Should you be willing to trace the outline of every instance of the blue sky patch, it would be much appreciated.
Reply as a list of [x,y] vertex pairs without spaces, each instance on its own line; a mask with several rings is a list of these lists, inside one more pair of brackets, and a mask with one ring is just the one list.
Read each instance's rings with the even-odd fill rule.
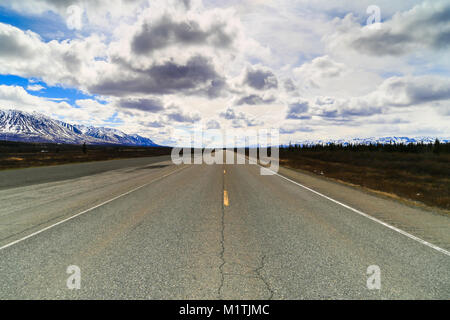
[[[84,93],[79,90],[70,88],[65,88],[58,86],[47,86],[44,82],[36,80],[30,80],[22,77],[11,75],[0,75],[0,85],[16,86],[20,86],[24,88],[30,94],[35,96],[48,98],[53,99],[65,99],[69,104],[74,105],[76,100],[83,99],[96,99],[96,96],[90,95]],[[27,90],[28,85],[39,85],[45,88],[38,91]],[[105,104],[108,102],[98,100],[101,104]]]

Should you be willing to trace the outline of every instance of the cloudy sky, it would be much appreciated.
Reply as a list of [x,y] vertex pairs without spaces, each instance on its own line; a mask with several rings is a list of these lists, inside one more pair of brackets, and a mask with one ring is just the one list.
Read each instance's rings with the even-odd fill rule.
[[156,1],[140,0],[2,0],[0,6],[0,108],[34,111],[72,123],[113,127],[129,133],[138,133],[163,144],[172,142],[177,131],[199,124],[212,129],[280,128],[282,142],[305,140],[399,135],[404,136],[450,136],[450,0],[372,0],[344,1],[324,0],[249,0],[245,1],[191,0]]

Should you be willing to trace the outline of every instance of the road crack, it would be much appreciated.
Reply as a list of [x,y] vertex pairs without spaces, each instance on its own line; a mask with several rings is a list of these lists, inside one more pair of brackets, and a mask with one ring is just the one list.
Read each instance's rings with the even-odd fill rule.
[[[219,256],[222,262],[219,267],[220,277],[220,284],[218,290],[218,294],[219,300],[221,297],[224,284],[224,278],[225,276],[224,271],[224,267],[226,263],[225,260],[224,256],[225,252],[225,206],[223,201],[221,201],[222,203],[221,220],[221,237],[220,241],[221,251],[219,252]],[[225,174],[221,176],[223,176],[222,183],[223,190],[225,190]]]
[[[222,200],[221,216],[220,221],[220,251],[218,255],[222,263],[219,266],[220,282],[217,293],[218,295],[218,299],[222,298],[224,284],[225,282],[225,275],[229,275],[242,276],[250,278],[254,278],[260,280],[265,286],[269,294],[268,300],[273,300],[274,292],[269,283],[262,274],[262,270],[264,269],[265,265],[266,255],[262,255],[260,259],[260,264],[251,271],[254,273],[254,276],[237,273],[236,274],[230,273],[225,273],[224,270],[226,264],[225,255],[225,204]],[[225,189],[225,169],[223,168],[222,183],[222,188],[224,192]]]
[[272,300],[274,293],[274,292],[267,280],[262,276],[261,272],[264,268],[265,266],[264,262],[266,258],[266,254],[261,257],[261,263],[254,271],[256,274],[258,279],[263,282],[266,287],[266,288],[270,295],[269,296],[268,300]]

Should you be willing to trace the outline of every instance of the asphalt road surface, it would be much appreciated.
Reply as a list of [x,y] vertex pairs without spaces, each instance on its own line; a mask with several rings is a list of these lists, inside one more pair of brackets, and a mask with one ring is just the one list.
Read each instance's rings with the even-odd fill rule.
[[[0,299],[344,299],[450,299],[450,217],[369,194],[363,191],[307,174],[281,169],[280,175],[262,176],[257,165],[174,165],[166,159],[148,159],[136,161],[121,160],[92,164],[81,168],[76,165],[8,171],[8,181],[0,181]],[[81,276],[80,289],[69,289],[67,268],[74,265],[80,268]],[[369,265],[379,269],[380,289],[368,289],[367,279],[376,279],[377,274],[366,274]]]

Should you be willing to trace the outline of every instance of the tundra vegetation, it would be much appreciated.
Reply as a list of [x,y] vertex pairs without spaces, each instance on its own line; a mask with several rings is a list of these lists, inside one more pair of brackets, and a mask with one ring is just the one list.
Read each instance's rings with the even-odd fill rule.
[[385,193],[390,196],[398,197],[420,202],[427,205],[441,208],[446,211],[450,211],[450,143],[441,143],[437,139],[434,143],[417,143],[403,144],[399,143],[362,145],[339,145],[335,144],[321,145],[288,145],[280,148],[280,165],[296,169],[306,170],[315,174],[335,179]]

